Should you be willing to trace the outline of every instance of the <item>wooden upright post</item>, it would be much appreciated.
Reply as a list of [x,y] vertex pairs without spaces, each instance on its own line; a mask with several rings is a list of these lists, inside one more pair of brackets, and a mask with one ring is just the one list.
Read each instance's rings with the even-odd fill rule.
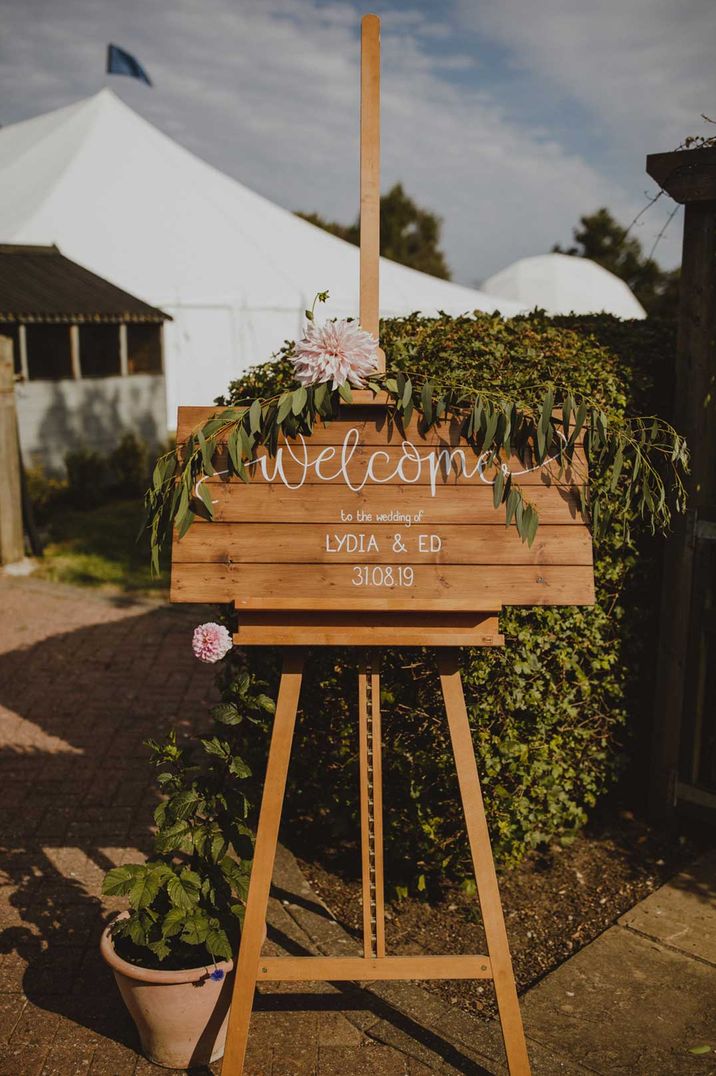
[[[367,14],[362,18],[361,61],[360,165],[360,325],[378,339],[379,331],[379,266],[380,244],[380,18],[373,14]],[[379,354],[379,367],[382,373],[385,369],[385,360],[382,350]]]
[[0,459],[2,463],[0,470],[0,564],[12,564],[24,558],[24,540],[22,514],[21,471],[14,390],[14,368],[12,339],[0,335]]
[[716,787],[704,788],[708,781],[708,765],[700,766],[702,731],[709,719],[708,681],[709,649],[712,645],[714,589],[713,544],[716,539],[716,397],[713,389],[716,378],[716,147],[650,155],[647,159],[647,173],[676,201],[685,205],[673,422],[686,438],[691,452],[691,472],[688,482],[688,511],[685,517],[677,517],[665,552],[655,702],[655,717],[651,772],[650,809],[655,819],[671,815],[678,801],[690,801],[716,811]]

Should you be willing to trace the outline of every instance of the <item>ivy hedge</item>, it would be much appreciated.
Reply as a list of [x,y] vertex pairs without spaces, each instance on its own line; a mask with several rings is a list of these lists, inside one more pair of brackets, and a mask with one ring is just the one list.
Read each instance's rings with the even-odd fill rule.
[[[613,526],[594,552],[598,602],[594,608],[508,608],[502,614],[505,649],[467,649],[463,654],[464,684],[496,856],[503,862],[514,862],[542,843],[556,839],[569,841],[615,778],[623,761],[628,719],[637,714],[646,690],[642,668],[657,605],[657,546],[638,518],[629,519],[631,539],[623,537],[626,507],[616,494],[613,506]],[[597,401],[608,417],[633,412],[657,414],[666,404],[674,344],[673,327],[652,322],[622,322],[608,316],[550,319],[539,313],[509,321],[493,316],[388,319],[381,324],[381,341],[390,371],[416,371],[509,394],[511,398],[532,397],[557,381]],[[382,656],[386,861],[394,883],[422,888],[438,877],[469,875],[469,860],[451,752],[433,658],[429,651],[386,651]],[[306,677],[287,794],[286,817],[296,839],[337,845],[358,833],[357,739],[355,655],[337,648],[313,651]],[[288,342],[273,362],[254,368],[231,386],[224,403],[235,403],[253,396],[267,397],[293,386],[292,345]],[[227,659],[237,664],[247,660],[254,675],[277,683],[277,657],[271,650],[253,649]],[[241,749],[259,775],[265,762],[266,741],[252,730]]]

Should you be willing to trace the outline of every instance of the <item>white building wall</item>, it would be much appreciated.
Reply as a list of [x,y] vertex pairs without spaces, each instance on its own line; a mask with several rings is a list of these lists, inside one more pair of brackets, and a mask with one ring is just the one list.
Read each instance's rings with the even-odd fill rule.
[[111,451],[126,432],[132,432],[154,447],[166,441],[167,422],[165,380],[162,374],[137,374],[126,377],[113,377],[77,380],[19,382],[16,386],[17,411],[23,460],[26,466],[43,465],[50,474],[64,471],[64,457],[67,452],[83,446],[102,452]]

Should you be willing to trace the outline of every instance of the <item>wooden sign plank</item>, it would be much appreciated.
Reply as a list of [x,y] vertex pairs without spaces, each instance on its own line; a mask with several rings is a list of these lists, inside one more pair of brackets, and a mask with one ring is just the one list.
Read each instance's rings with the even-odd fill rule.
[[[450,486],[440,488],[433,499],[422,487],[399,485],[369,487],[357,492],[336,485],[312,486],[296,491],[277,484],[253,483],[246,485],[233,478],[229,483],[216,478],[208,480],[216,521],[226,522],[327,523],[389,523],[393,525],[443,524],[504,524],[504,507],[494,509],[492,488],[484,485]],[[534,487],[526,497],[538,510],[541,523],[585,526],[580,513],[578,490],[573,487]]]
[[594,600],[593,572],[591,566],[474,566],[470,565],[426,566],[259,564],[190,563],[177,565],[172,578],[171,600],[175,601],[218,602],[234,601],[238,609],[257,609],[313,610],[335,608],[346,610],[387,610],[392,609],[490,611],[506,605],[559,605],[592,604]]
[[[252,482],[274,482],[278,479],[297,489],[301,485],[345,484],[347,479],[356,490],[366,483],[401,484],[420,486],[475,485],[491,486],[496,470],[484,455],[479,455],[468,446],[424,446],[418,442],[414,449],[391,445],[382,450],[376,450],[376,446],[326,445],[317,450],[308,438],[301,442],[293,442],[279,449],[277,456],[273,457],[262,447],[256,454],[256,459],[246,465],[247,474]],[[504,463],[508,472],[519,486],[550,485],[570,486],[584,482],[587,472],[587,464],[583,449],[577,448],[572,463],[561,467],[557,458],[540,463],[513,455]],[[214,467],[220,475],[228,466],[227,452],[224,448],[215,455]]]
[[440,526],[439,534],[419,525],[407,531],[398,525],[330,526],[307,523],[292,525],[256,523],[216,523],[195,524],[175,546],[174,559],[176,564],[189,563],[328,563],[352,564],[356,562],[379,564],[467,564],[483,565],[540,564],[592,565],[592,544],[588,532],[583,527],[542,525],[531,548],[521,541],[513,524],[506,534],[504,524],[460,525]]

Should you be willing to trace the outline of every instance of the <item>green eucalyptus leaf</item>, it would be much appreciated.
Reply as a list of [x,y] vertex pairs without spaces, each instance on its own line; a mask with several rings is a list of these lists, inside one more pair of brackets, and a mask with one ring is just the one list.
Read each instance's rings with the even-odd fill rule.
[[256,434],[261,429],[262,411],[260,400],[256,399],[252,403],[249,410],[249,426],[252,434]]
[[277,420],[280,424],[292,411],[293,398],[292,393],[284,393],[279,399],[277,411]]
[[300,414],[305,406],[307,401],[307,392],[305,387],[302,386],[292,392],[291,407],[292,414],[296,416]]

